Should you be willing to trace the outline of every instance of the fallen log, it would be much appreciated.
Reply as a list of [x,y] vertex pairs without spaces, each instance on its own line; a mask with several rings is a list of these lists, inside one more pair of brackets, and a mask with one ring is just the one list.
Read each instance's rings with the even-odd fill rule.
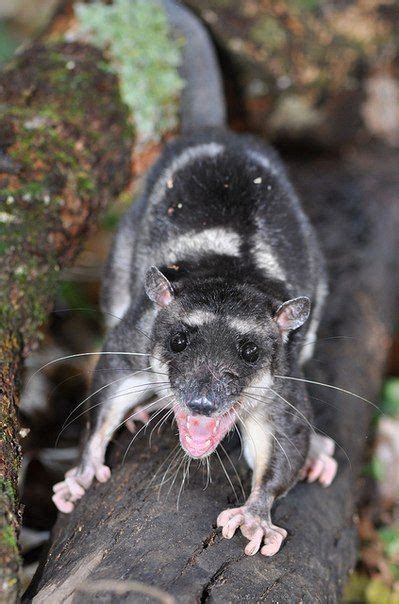
[[[125,462],[122,458],[130,440],[125,430],[117,438],[109,455],[113,474],[108,484],[95,484],[70,516],[60,515],[54,530],[48,554],[24,599],[36,603],[113,601],[160,602],[338,602],[348,575],[356,562],[357,542],[355,519],[357,486],[374,409],[371,404],[344,393],[349,390],[372,401],[377,400],[393,329],[398,287],[397,283],[399,223],[397,153],[383,146],[348,152],[339,158],[321,157],[289,160],[294,180],[319,234],[328,262],[330,278],[330,292],[313,360],[306,369],[309,380],[335,385],[345,391],[308,384],[317,415],[317,427],[336,440],[339,473],[331,487],[324,489],[318,485],[300,484],[275,506],[274,516],[276,523],[287,528],[289,535],[283,549],[274,558],[246,557],[243,552],[244,539],[238,535],[230,541],[224,540],[214,524],[219,511],[236,502],[223,468],[214,460],[211,467],[212,482],[204,489],[205,476],[201,468],[193,469],[188,483],[181,489],[181,471],[173,485],[174,468],[165,474],[163,487],[159,485],[178,441],[173,429],[168,424],[160,435],[154,432],[151,446],[147,435],[136,439]],[[232,443],[229,453],[247,491],[249,483],[249,473]],[[239,480],[226,459],[221,458],[231,476],[232,485],[240,498]]]
[[16,414],[24,356],[37,345],[39,329],[51,306],[55,286],[60,269],[74,258],[84,238],[93,227],[100,212],[126,185],[130,178],[132,135],[128,122],[128,112],[120,98],[117,78],[106,69],[106,59],[100,51],[88,45],[60,43],[32,46],[20,55],[0,76],[0,426],[1,430],[0,451],[0,601],[11,602],[17,598],[19,578],[19,558],[17,538],[20,511],[17,490],[17,481],[20,459]]

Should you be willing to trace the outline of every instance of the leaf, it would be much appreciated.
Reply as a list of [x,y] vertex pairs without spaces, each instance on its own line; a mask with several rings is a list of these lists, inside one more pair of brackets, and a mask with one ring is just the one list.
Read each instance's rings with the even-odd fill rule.
[[399,604],[399,594],[393,594],[388,586],[380,579],[376,578],[371,580],[367,586],[365,592],[365,602],[368,604]]
[[385,383],[383,388],[381,410],[387,415],[398,417],[399,415],[399,378],[396,377],[387,379]]

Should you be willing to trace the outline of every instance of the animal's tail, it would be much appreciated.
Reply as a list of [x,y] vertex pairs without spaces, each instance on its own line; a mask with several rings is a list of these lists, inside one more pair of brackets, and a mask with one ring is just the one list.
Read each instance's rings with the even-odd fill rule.
[[184,133],[206,127],[226,127],[226,107],[221,75],[213,44],[205,28],[193,13],[176,0],[163,0],[168,19],[173,29],[177,30],[185,39],[185,44],[183,50],[183,63],[181,69],[181,74],[186,83],[181,95],[181,128]]

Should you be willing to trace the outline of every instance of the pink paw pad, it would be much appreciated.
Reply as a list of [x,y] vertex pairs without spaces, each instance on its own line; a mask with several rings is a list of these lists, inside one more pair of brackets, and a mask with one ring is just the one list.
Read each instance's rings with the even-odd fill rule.
[[111,471],[109,467],[105,465],[100,465],[96,470],[95,474],[96,478],[99,482],[104,483],[108,481],[111,475]]
[[69,513],[73,511],[75,504],[85,493],[92,483],[94,475],[99,482],[105,482],[111,477],[111,471],[108,466],[100,464],[95,467],[90,467],[83,472],[77,468],[73,468],[66,473],[65,480],[54,485],[53,488],[54,494],[52,499],[58,510],[64,513]]
[[222,527],[222,533],[224,537],[230,539],[239,527],[243,535],[249,542],[245,548],[245,554],[250,555],[254,555],[260,550],[261,555],[272,556],[278,552],[287,534],[285,529],[278,527],[256,515],[251,513],[246,506],[223,511],[218,517],[217,521],[217,525]]
[[332,457],[335,447],[334,442],[329,438],[316,434],[312,434],[308,457],[302,472],[302,477],[307,479],[311,483],[317,480],[324,486],[326,487],[330,485],[334,479],[337,472],[337,461]]
[[135,410],[133,414],[132,414],[126,419],[125,424],[126,428],[132,433],[136,433],[136,422],[139,421],[145,424],[149,421],[150,417],[148,412],[143,409],[142,407],[138,406]]
[[131,419],[129,418],[125,421],[125,425],[129,432],[131,432],[133,435],[136,431],[136,426],[135,422]]

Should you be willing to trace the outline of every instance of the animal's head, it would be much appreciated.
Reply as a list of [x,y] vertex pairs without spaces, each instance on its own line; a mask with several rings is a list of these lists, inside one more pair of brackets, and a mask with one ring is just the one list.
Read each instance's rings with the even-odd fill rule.
[[266,387],[272,383],[274,373],[278,372],[285,343],[291,331],[299,328],[309,316],[311,302],[305,297],[295,298],[275,307],[265,295],[250,286],[227,286],[220,280],[211,282],[189,281],[173,286],[157,268],[151,267],[146,276],[146,293],[159,310],[154,324],[152,336],[154,357],[163,361],[163,371],[167,370],[174,401],[174,411],[179,431],[181,444],[188,454],[198,459],[212,453],[226,434],[240,418],[240,406],[252,396],[259,396],[260,392],[250,388],[261,385]]

